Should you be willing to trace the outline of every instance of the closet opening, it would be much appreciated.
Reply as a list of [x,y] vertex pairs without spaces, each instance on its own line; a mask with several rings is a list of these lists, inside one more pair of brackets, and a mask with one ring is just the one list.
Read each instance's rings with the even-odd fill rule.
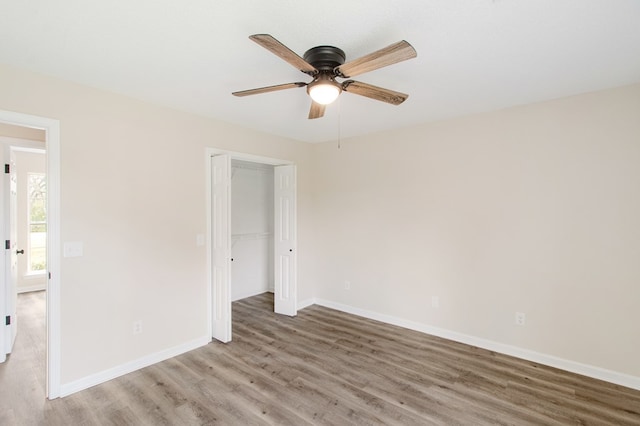
[[272,165],[231,159],[231,298],[232,302],[267,292],[274,293],[274,214],[274,173]]
[[296,166],[289,161],[212,149],[207,149],[207,182],[208,210],[207,214],[208,236],[207,243],[210,278],[210,295],[209,302],[211,338],[224,342],[232,341],[231,302],[272,290],[273,294],[274,313],[291,316],[297,315],[297,197]]

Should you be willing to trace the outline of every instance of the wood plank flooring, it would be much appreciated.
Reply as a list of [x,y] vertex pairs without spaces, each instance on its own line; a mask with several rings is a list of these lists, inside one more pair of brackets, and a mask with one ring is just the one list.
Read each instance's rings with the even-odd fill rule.
[[576,425],[640,425],[640,392],[499,354],[316,306],[303,309],[294,319],[273,314],[273,295],[268,293],[233,303],[233,342],[226,344],[215,343],[61,399],[50,401],[44,399],[44,317],[37,307],[45,302],[41,293],[20,294],[20,332],[14,353],[0,369],[0,425],[188,425],[213,424],[236,425],[379,425]]

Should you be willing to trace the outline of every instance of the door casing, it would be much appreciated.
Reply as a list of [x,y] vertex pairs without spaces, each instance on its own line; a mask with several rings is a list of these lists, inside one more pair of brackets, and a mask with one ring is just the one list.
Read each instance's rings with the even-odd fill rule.
[[[222,155],[228,155],[230,159],[254,162],[275,166],[294,165],[292,161],[253,155],[244,153],[213,148],[207,148],[205,155],[205,165],[207,173],[206,180],[207,229],[206,236],[207,258],[208,283],[207,300],[208,335],[213,337],[213,316],[214,296],[213,289],[212,234],[213,228],[212,195],[212,157]],[[228,295],[228,299],[223,302],[229,305],[229,309],[218,309],[218,311],[223,313],[228,316],[222,320],[227,320],[230,328],[231,320],[231,296],[230,291],[222,292]],[[297,278],[292,281],[292,294],[295,296],[297,287]],[[222,341],[229,341],[232,339],[230,330],[228,334]],[[295,315],[295,308],[292,312],[287,312],[287,315]],[[293,256],[293,261],[297,260],[297,256]],[[229,228],[228,232],[229,236],[231,232]]]

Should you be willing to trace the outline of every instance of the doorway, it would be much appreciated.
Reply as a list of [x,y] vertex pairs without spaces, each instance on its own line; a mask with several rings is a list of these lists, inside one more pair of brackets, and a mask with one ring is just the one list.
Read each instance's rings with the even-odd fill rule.
[[274,208],[274,171],[272,165],[231,159],[231,298],[232,302],[267,292],[274,292],[274,252],[273,234],[274,226],[273,218]]
[[[296,234],[296,167],[291,162],[271,158],[254,156],[246,154],[209,149],[207,155],[208,184],[207,188],[208,208],[208,256],[210,276],[210,290],[209,304],[211,335],[214,339],[224,342],[231,341],[232,264],[234,260],[233,248],[232,213],[232,160],[237,166],[273,172],[273,191],[271,202],[262,202],[264,208],[272,208],[272,215],[261,215],[258,221],[271,217],[272,227],[267,224],[258,228],[261,232],[237,232],[235,237],[236,241],[242,238],[269,239],[269,229],[273,229],[272,236],[271,259],[274,299],[274,312],[295,317],[297,310],[297,286],[296,273],[297,269]],[[254,264],[254,267],[265,269],[264,258],[261,264]]]
[[[45,396],[52,400],[60,396],[59,301],[59,272],[60,268],[59,235],[59,190],[60,186],[59,155],[59,120],[0,110],[0,128],[4,133],[2,156],[5,164],[10,164],[16,152],[45,152],[46,179],[34,179],[33,185],[46,183],[47,199],[41,207],[48,212],[44,221],[37,220],[41,215],[34,216],[33,226],[34,232],[32,245],[36,245],[31,256],[34,261],[32,268],[34,275],[44,276],[46,289],[46,371],[44,379],[46,383]],[[0,362],[6,362],[6,354],[11,352],[17,329],[16,304],[17,280],[3,273],[0,277],[0,318],[4,319],[0,331]],[[25,249],[16,246],[17,235],[13,235],[11,221],[5,220],[1,229],[2,237],[5,241],[5,271],[12,269],[12,256]],[[17,180],[5,178],[9,183],[2,185],[3,217],[7,218],[18,202],[10,202],[11,194],[17,191]],[[42,132],[42,141],[35,144],[16,136],[33,133]],[[5,166],[6,176],[11,175],[11,167]],[[42,229],[46,229],[46,239],[43,240]],[[15,131],[19,134],[10,134]]]

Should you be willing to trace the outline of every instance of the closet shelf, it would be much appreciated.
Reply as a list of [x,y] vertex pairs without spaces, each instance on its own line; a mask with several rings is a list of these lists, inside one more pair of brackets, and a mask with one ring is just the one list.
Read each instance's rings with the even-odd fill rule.
[[264,239],[268,238],[273,235],[271,234],[273,233],[246,233],[242,234],[232,234],[231,236],[232,240],[236,241],[247,240],[251,240]]

